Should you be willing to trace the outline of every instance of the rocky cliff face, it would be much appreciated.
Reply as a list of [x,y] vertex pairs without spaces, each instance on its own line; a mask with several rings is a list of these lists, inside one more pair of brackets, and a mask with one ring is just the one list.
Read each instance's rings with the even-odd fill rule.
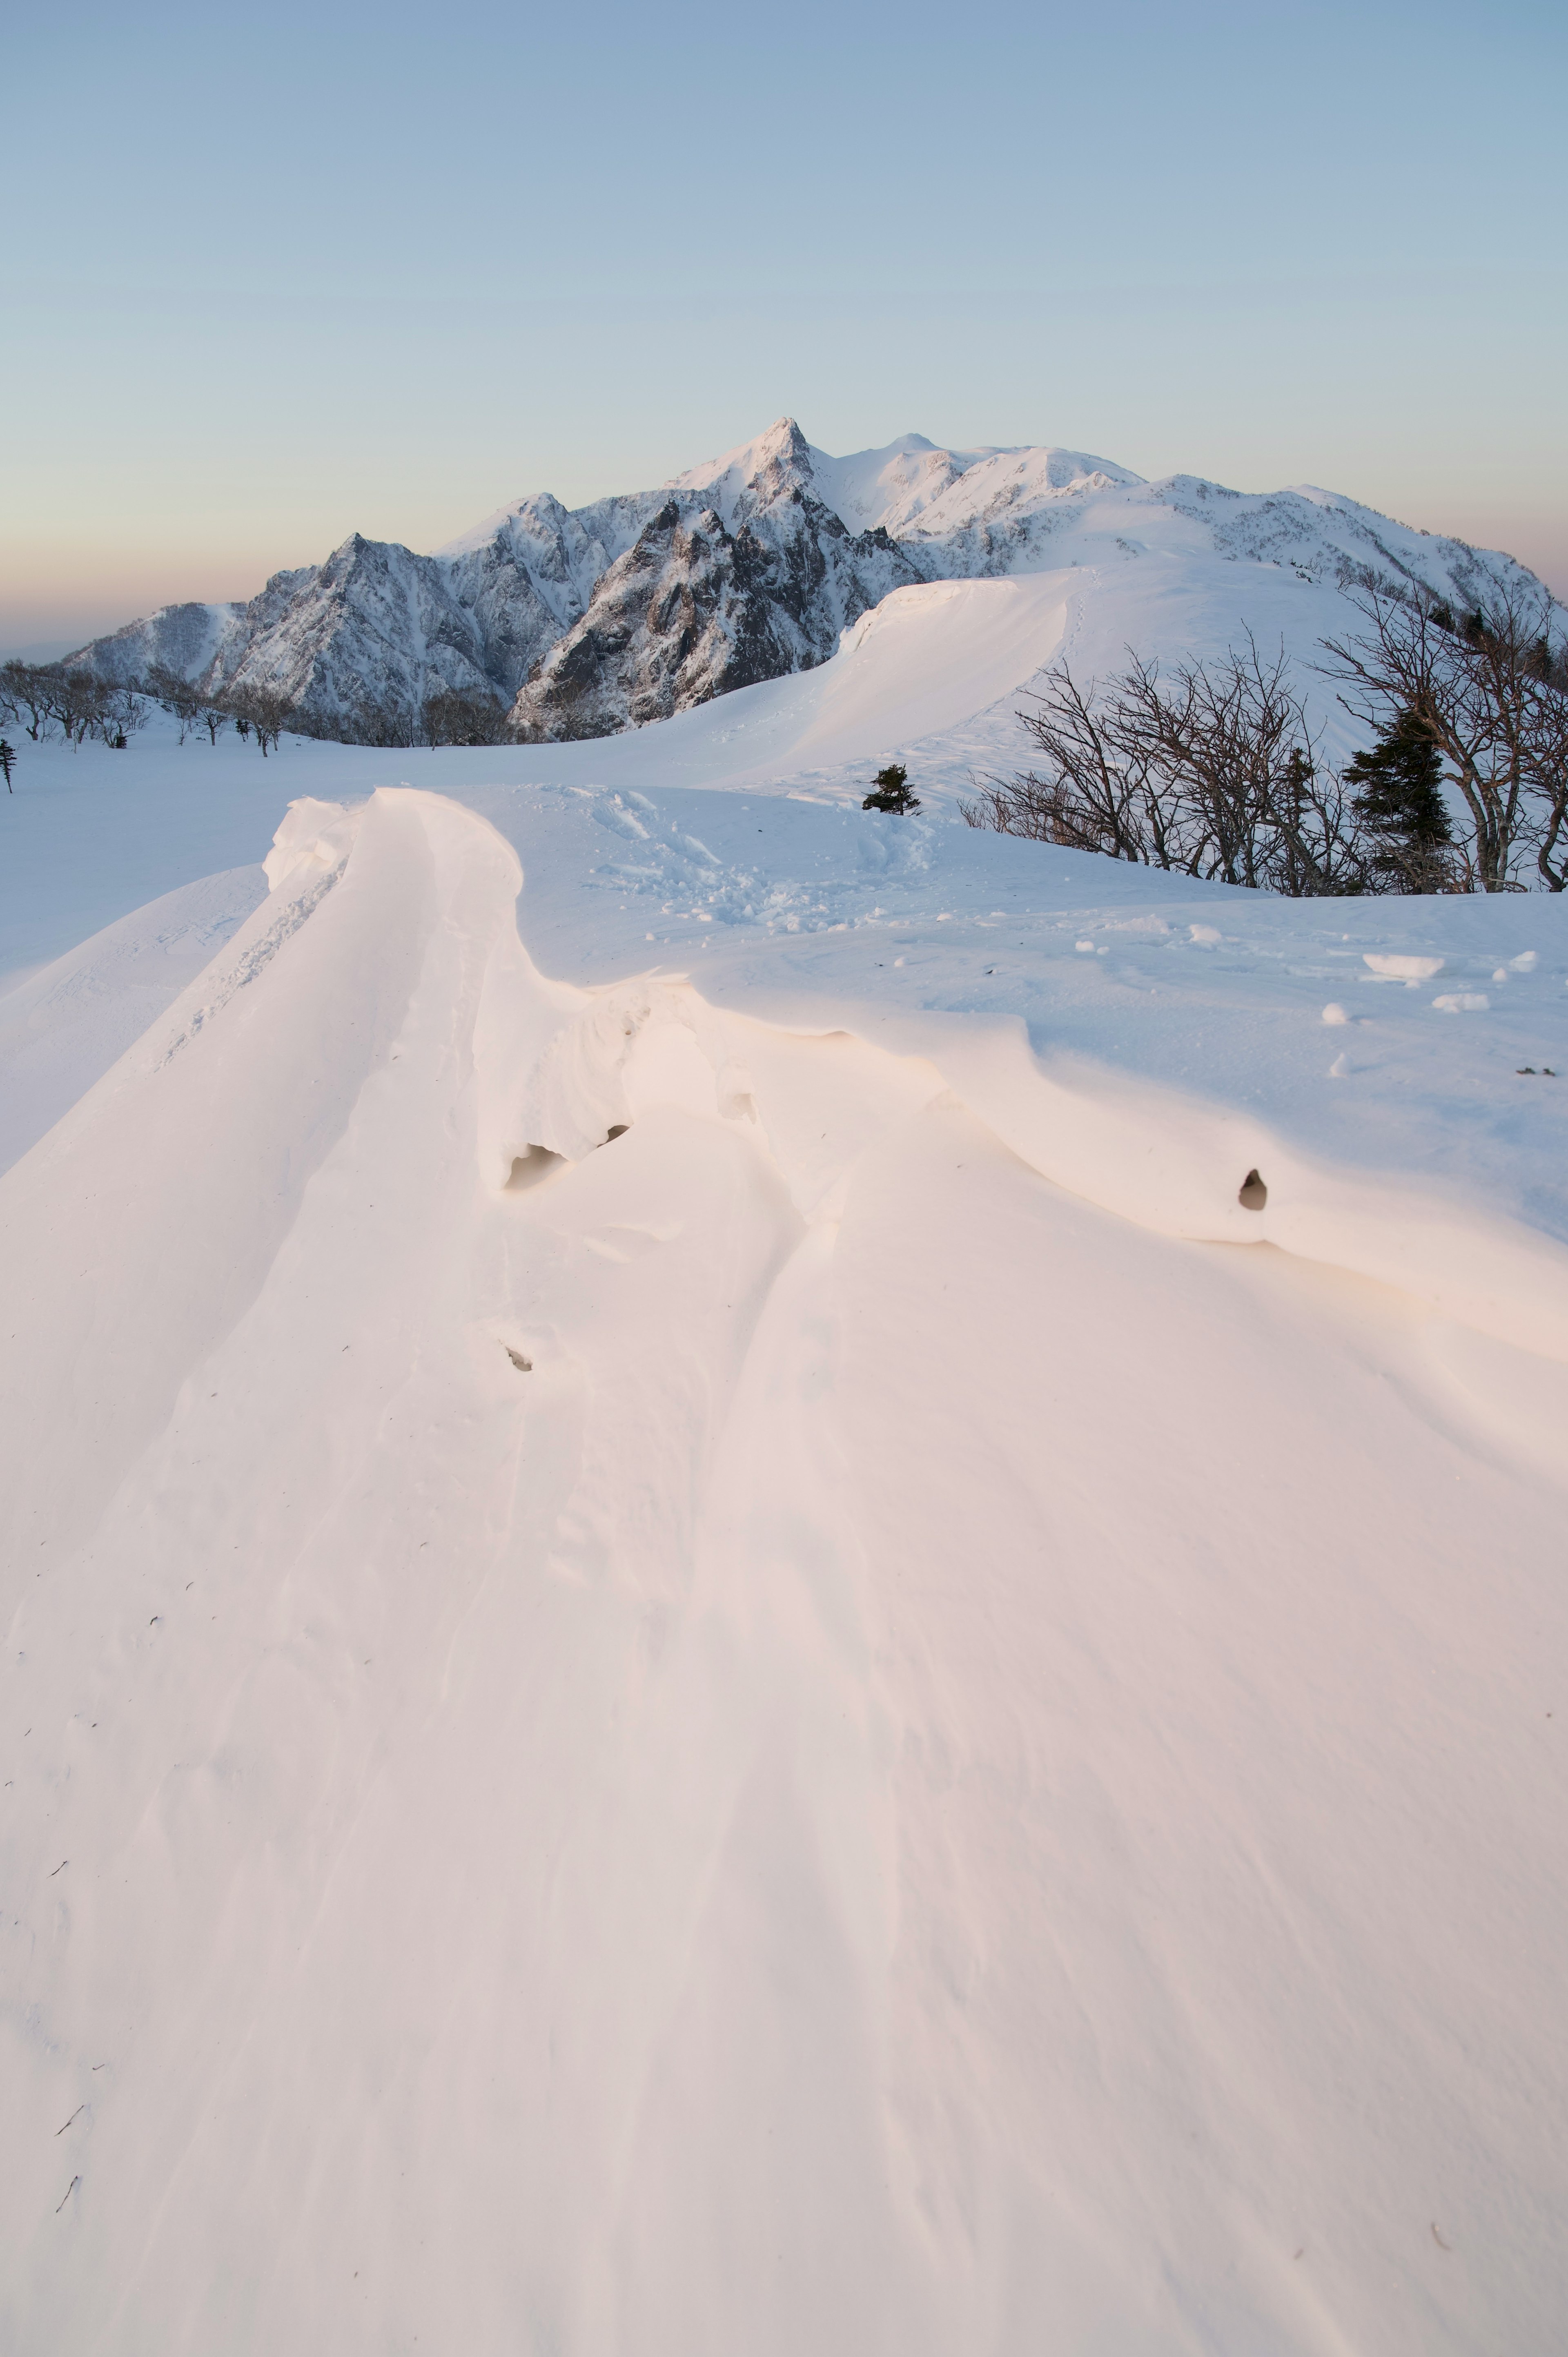
[[816,665],[835,652],[841,632],[895,588],[913,583],[1125,560],[1185,544],[1318,578],[1420,581],[1471,601],[1503,573],[1530,579],[1513,562],[1426,535],[1312,488],[1248,497],[1187,476],[1153,484],[1093,455],[1051,448],[943,450],[914,434],[879,450],[836,459],[812,447],[788,417],[754,440],[650,491],[609,498],[573,511],[547,494],[519,500],[431,556],[353,535],[322,565],[278,574],[246,605],[168,607],[69,658],[121,683],[164,666],[216,692],[252,686],[283,695],[307,731],[375,740],[412,738],[427,699],[448,691],[484,701],[522,737],[541,742],[606,735],[695,705],[734,688]]
[[584,615],[547,654],[512,707],[512,725],[526,740],[605,736],[690,707],[735,688],[813,666],[835,651],[841,632],[890,590],[925,577],[882,530],[852,535],[838,516],[793,481],[746,501],[733,532],[715,505],[697,505],[694,494],[671,495],[645,526],[631,548],[606,571]]

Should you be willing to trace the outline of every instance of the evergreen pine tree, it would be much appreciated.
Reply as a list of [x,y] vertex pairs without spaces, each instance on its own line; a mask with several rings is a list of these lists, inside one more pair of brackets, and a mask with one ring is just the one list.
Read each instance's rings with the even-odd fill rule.
[[1354,790],[1352,809],[1375,840],[1373,865],[1387,876],[1399,877],[1406,889],[1433,889],[1453,833],[1441,789],[1442,763],[1437,750],[1412,711],[1397,713],[1370,750],[1357,754],[1346,767],[1344,782]]

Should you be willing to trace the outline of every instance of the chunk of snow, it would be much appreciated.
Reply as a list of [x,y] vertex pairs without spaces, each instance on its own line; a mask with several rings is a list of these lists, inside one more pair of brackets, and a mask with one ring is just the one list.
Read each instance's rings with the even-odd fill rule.
[[1445,961],[1441,957],[1436,957],[1385,952],[1363,952],[1364,963],[1374,974],[1383,977],[1419,982],[1428,979],[1442,970]]
[[1487,1010],[1489,1006],[1489,999],[1487,995],[1478,993],[1450,993],[1437,996],[1431,1003],[1435,1009],[1447,1013]]
[[1350,1020],[1346,1008],[1338,1002],[1329,1002],[1322,1010],[1321,1019],[1324,1024],[1331,1026],[1346,1025]]

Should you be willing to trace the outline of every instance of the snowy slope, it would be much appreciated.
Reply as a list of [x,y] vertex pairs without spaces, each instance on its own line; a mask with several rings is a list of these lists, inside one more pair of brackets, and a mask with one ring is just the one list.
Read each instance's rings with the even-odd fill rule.
[[[87,656],[99,675],[120,685],[145,679],[159,668],[190,680],[224,675],[227,650],[243,643],[250,631],[249,610],[243,604],[186,603],[162,608],[150,617],[129,623],[68,660],[78,662]],[[280,581],[298,577],[281,575]]]
[[[446,791],[365,791],[382,755],[291,742],[275,764],[163,740],[24,768],[14,809],[66,921],[95,809],[131,808],[177,895],[25,985],[12,1016],[65,1050],[70,995],[179,986],[145,1035],[0,1182],[5,1600],[0,2341],[138,2353],[413,2347],[607,2352],[1393,2352],[1551,2351],[1568,2314],[1563,2216],[1562,1414],[1568,1405],[1568,1219],[1559,1096],[1517,1064],[1568,1066],[1568,944],[1556,902],[1293,906],[845,804],[854,765],[923,685],[933,745],[984,726],[1019,664],[1082,623],[1071,583],[1015,580],[899,592],[836,662],[606,744],[418,758]],[[184,880],[182,832],[221,794],[254,835],[262,779],[286,817],[269,879]],[[204,924],[217,954],[199,975],[145,979],[155,942],[177,957]],[[1252,1163],[1270,1181],[1262,1214],[1235,1200]]]

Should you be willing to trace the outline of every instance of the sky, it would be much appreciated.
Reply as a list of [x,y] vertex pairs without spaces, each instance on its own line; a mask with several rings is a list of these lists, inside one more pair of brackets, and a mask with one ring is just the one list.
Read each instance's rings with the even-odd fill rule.
[[28,14],[8,30],[5,153],[8,231],[0,258],[0,650],[72,644],[171,599],[248,597],[279,567],[318,561],[353,531],[431,549],[520,494],[549,489],[569,503],[654,483],[791,414],[816,445],[842,454],[917,430],[945,445],[1060,443],[1157,476],[1190,470],[1248,491],[1317,482],[1412,523],[1510,550],[1568,596],[1568,263],[1563,222],[1568,15],[1559,5],[821,5],[743,13],[684,0],[661,7],[330,5],[102,7]]

